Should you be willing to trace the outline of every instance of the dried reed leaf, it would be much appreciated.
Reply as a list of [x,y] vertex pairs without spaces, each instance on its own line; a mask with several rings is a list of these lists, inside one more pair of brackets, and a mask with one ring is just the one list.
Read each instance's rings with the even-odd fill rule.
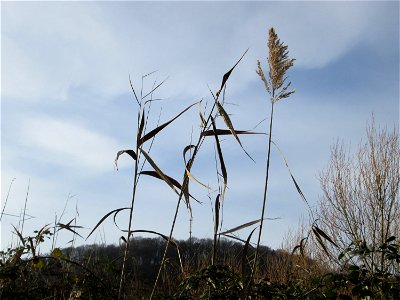
[[227,113],[224,109],[222,105],[217,101],[216,103],[219,114],[221,115],[224,121],[231,133],[233,135],[240,145],[241,146],[242,146],[241,142],[235,131],[235,130],[231,121],[228,114]]
[[186,204],[188,209],[191,210],[190,205],[190,201],[189,197],[191,196],[189,192],[189,178],[185,171],[184,175],[183,184],[183,193],[185,201]]
[[24,247],[25,245],[25,241],[23,237],[21,232],[19,231],[18,230],[14,225],[11,226],[14,228],[15,232],[21,241],[23,245]]
[[228,128],[239,144],[242,149],[249,158],[254,162],[255,162],[254,160],[248,153],[244,148],[237,134],[229,117],[229,116],[224,109],[221,104],[217,101],[216,104],[219,112]]
[[182,187],[183,185],[183,193],[187,207],[191,212],[191,209],[189,200],[190,195],[189,190],[189,179],[188,175],[186,171],[190,171],[189,170],[191,166],[191,159],[192,161],[191,157],[187,163],[186,158],[186,153],[193,148],[194,148],[196,152],[197,147],[194,145],[189,145],[185,147],[183,151],[183,157],[185,165],[185,171],[183,181]]
[[157,127],[151,131],[141,138],[140,139],[137,146],[139,147],[145,142],[153,137],[162,130],[174,121],[179,117],[193,106],[197,104],[199,102],[196,102],[185,109],[172,119],[165,123]]
[[118,160],[121,154],[126,153],[131,156],[134,160],[137,160],[137,156],[134,150],[129,149],[127,150],[122,150],[117,152],[117,155],[114,162],[117,170],[118,170]]
[[126,244],[127,242],[126,238],[123,236],[121,236],[120,239],[121,240]]
[[96,225],[86,238],[86,240],[90,237],[95,230],[100,226],[103,221],[107,219],[110,215],[114,213],[116,214],[120,212],[121,211],[125,210],[130,209],[130,207],[126,207],[124,208],[119,208],[111,211],[102,217],[101,219]]
[[[150,176],[158,179],[163,180],[159,174],[155,171],[141,171],[140,174]],[[165,175],[170,181],[174,186],[180,189],[182,189],[182,185],[175,179],[167,175]],[[191,195],[189,194],[190,197],[199,203],[201,202],[199,201]]]
[[335,246],[338,247],[336,243],[322,230],[315,225],[312,228],[316,230],[320,236],[321,236]]
[[[159,174],[155,171],[143,171],[139,173],[141,174],[151,176],[156,178],[159,179],[163,180]],[[165,175],[174,186],[180,189],[182,188],[182,185],[175,179],[167,175]]]
[[[208,136],[214,136],[216,132],[217,136],[222,135],[232,135],[232,134],[231,130],[221,129],[216,129],[215,133],[214,130],[207,130],[201,133],[201,135],[205,137]],[[265,133],[254,132],[242,130],[236,130],[234,131],[236,135],[243,134],[264,134],[265,136]]]
[[219,234],[225,235],[230,233],[235,232],[242,229],[246,228],[255,224],[256,224],[261,221],[261,219],[257,219],[259,220],[256,220],[249,222],[243,224],[226,231]]
[[299,186],[293,175],[286,159],[282,151],[274,141],[271,141],[271,142],[277,149],[279,153],[287,168],[293,182],[299,194],[303,200],[307,205],[310,210],[311,210],[311,208],[305,196]]
[[304,242],[309,238],[307,237],[303,238],[302,238],[299,244],[294,247],[292,251],[292,255],[297,251],[295,250],[299,249],[302,257],[306,257],[304,255]]
[[[177,249],[179,249],[179,245],[178,244],[175,240],[171,238],[171,239],[167,236],[161,233],[155,231],[149,230],[134,230],[130,231],[131,234],[136,233],[148,233],[157,235],[161,237],[167,241],[168,241],[174,245]],[[123,232],[127,232],[127,230],[123,230]]]
[[214,219],[214,236],[213,247],[212,260],[212,264],[215,264],[217,256],[217,234],[219,226],[219,221],[220,203],[220,194],[218,194],[215,201],[214,214],[215,214]]
[[214,226],[214,235],[217,235],[219,224],[219,220],[220,202],[220,194],[218,194],[215,201],[215,206],[214,211],[215,215]]
[[76,219],[74,218],[66,224],[61,223],[57,223],[57,225],[59,228],[57,231],[64,229],[69,231],[77,235],[82,238],[83,238],[80,234],[76,232],[73,228],[84,228],[81,226],[75,225],[71,225],[71,223]]
[[242,59],[248,51],[250,49],[247,49],[243,54],[239,60],[236,63],[228,72],[224,74],[220,88],[216,95],[216,97],[219,97],[219,95],[225,85],[226,82],[229,78],[232,72]]
[[202,108],[201,105],[202,101],[203,100],[199,101],[199,114],[201,122],[201,126],[205,126],[207,122],[206,121],[204,117],[202,112]]
[[[191,161],[191,157],[187,162],[186,159],[186,152],[193,148],[194,148],[196,152],[196,146],[194,145],[189,145],[185,147],[183,151],[183,156],[185,164],[185,169],[184,182],[190,178],[199,184],[208,189],[211,190],[211,188],[207,185],[203,183],[194,176],[192,175],[190,171]],[[189,189],[188,188],[189,182],[187,182],[187,185],[183,184],[184,188],[185,188],[184,192],[187,193]]]
[[[221,148],[218,136],[215,132],[214,136],[215,136],[217,151],[220,163],[221,171],[223,176],[224,182],[224,194],[227,186],[227,179],[228,181],[227,173],[225,165]],[[214,118],[211,115],[212,126],[214,131],[216,131],[216,127]]]
[[186,155],[187,151],[188,151],[194,148],[195,150],[193,151],[197,151],[196,150],[197,147],[194,145],[189,145],[185,147],[183,151],[183,156],[185,164],[186,166],[187,164],[186,159]]
[[51,224],[47,224],[45,225],[39,230],[38,231],[36,235],[38,241],[39,240],[40,240],[45,233],[46,230],[47,232],[48,228],[48,226]]
[[173,191],[179,195],[178,191],[175,188],[173,183],[169,180],[168,176],[166,176],[153,160],[142,148],[139,148],[139,149],[156,172],[157,172],[161,179],[167,183],[171,188]]
[[[242,280],[244,284],[246,281],[246,273],[247,257],[247,253],[250,245],[250,241],[253,234],[257,227],[252,230],[247,239],[243,248],[242,254],[241,257],[241,262]],[[247,283],[244,285],[247,286]]]
[[202,186],[209,190],[211,190],[213,189],[209,186],[203,183],[194,176],[192,174],[188,169],[186,169],[186,173],[188,177],[196,182]]
[[244,245],[246,242],[246,241],[242,239],[240,239],[240,238],[233,235],[225,234],[219,233],[224,236],[232,239],[235,240],[242,242]]
[[312,227],[312,230],[317,240],[317,241],[323,249],[324,251],[327,255],[329,257],[331,256],[326,247],[323,241],[322,240],[320,235],[317,230],[316,231],[314,227]]
[[139,143],[140,139],[142,136],[144,128],[145,122],[145,111],[143,110],[141,115],[140,118],[140,123],[137,134],[137,146]]

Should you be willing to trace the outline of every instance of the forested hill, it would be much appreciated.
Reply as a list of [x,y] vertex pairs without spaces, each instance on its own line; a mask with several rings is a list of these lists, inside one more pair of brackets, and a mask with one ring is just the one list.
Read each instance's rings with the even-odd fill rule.
[[[153,238],[137,237],[130,240],[128,264],[128,272],[135,272],[138,279],[145,281],[151,281],[158,271],[166,245],[166,240],[161,238]],[[170,243],[167,255],[169,270],[171,272],[180,272],[181,265],[190,273],[210,265],[213,248],[213,239],[203,239],[193,238],[190,240],[182,240],[175,243]],[[62,249],[63,254],[70,258],[71,260],[89,265],[94,268],[105,267],[116,274],[120,271],[123,255],[124,245],[105,245],[94,244]],[[243,243],[225,239],[220,239],[218,247],[218,259],[217,263],[230,265],[231,267],[241,269],[242,259],[244,248]],[[262,260],[286,260],[289,254],[283,250],[273,250],[265,246],[261,246],[260,251]],[[247,255],[251,255],[255,250],[250,246],[247,251]]]

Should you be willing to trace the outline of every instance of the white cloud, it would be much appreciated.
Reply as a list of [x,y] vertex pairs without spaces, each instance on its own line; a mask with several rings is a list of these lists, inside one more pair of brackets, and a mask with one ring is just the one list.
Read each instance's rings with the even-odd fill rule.
[[106,172],[112,169],[113,164],[112,159],[115,155],[118,148],[118,143],[114,139],[92,131],[69,121],[63,121],[44,115],[28,118],[19,124],[16,135],[19,138],[15,141],[26,149],[23,155],[35,160],[41,160],[45,163],[66,168],[77,168],[87,173],[98,172]]
[[374,24],[373,19],[375,6],[361,3],[348,4],[311,2],[305,3],[214,3],[121,3],[113,5],[109,3],[96,4],[83,2],[49,4],[43,3],[8,3],[4,4],[3,53],[3,71],[4,75],[3,95],[28,100],[39,100],[43,98],[67,99],[70,87],[86,85],[95,93],[111,96],[129,92],[128,73],[136,76],[159,68],[163,73],[172,75],[171,86],[167,85],[167,96],[180,94],[199,97],[207,93],[206,84],[218,85],[224,72],[228,70],[245,49],[250,46],[250,52],[243,63],[250,63],[252,67],[242,68],[231,82],[234,89],[237,84],[243,87],[250,81],[255,80],[253,63],[257,58],[264,59],[266,32],[268,27],[275,26],[282,40],[290,46],[291,55],[297,58],[296,65],[309,68],[322,67],[346,52],[361,39],[368,35],[369,30]]

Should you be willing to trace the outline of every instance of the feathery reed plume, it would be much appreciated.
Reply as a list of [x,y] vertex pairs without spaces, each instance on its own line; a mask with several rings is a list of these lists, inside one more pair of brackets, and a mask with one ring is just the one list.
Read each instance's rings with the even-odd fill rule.
[[284,45],[280,40],[275,32],[274,27],[269,30],[268,48],[269,50],[268,60],[269,70],[269,79],[266,78],[262,68],[259,59],[257,62],[258,68],[256,72],[261,78],[265,85],[267,91],[271,96],[271,100],[272,104],[273,104],[281,99],[289,97],[296,90],[287,91],[291,84],[291,82],[287,83],[286,86],[281,89],[287,78],[285,76],[286,72],[289,68],[293,66],[294,59],[289,59],[288,54],[288,46]]
[[268,47],[269,51],[268,59],[269,71],[267,79],[259,61],[257,61],[258,68],[256,72],[264,83],[267,91],[271,98],[271,110],[269,130],[269,136],[267,160],[264,193],[262,211],[260,221],[260,226],[252,274],[251,278],[257,275],[257,269],[259,252],[259,248],[263,226],[264,217],[265,213],[268,184],[270,160],[270,154],[272,139],[272,130],[273,120],[274,104],[280,100],[288,97],[296,91],[293,90],[287,91],[291,84],[291,82],[288,83],[282,88],[287,78],[285,75],[288,69],[293,66],[294,59],[290,59],[288,56],[288,47],[282,43],[275,31],[273,27],[269,29]]

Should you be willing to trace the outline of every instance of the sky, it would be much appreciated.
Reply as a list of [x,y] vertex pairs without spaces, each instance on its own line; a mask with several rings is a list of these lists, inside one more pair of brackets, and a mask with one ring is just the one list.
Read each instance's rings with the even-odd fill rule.
[[[273,26],[279,37],[289,48],[289,57],[297,59],[287,75],[297,93],[275,105],[273,139],[281,148],[298,183],[313,209],[321,197],[318,175],[329,163],[330,147],[337,141],[343,141],[351,153],[365,138],[367,126],[373,113],[376,125],[391,129],[399,126],[399,2],[50,2],[1,2],[1,209],[5,208],[1,223],[1,249],[17,242],[12,224],[27,236],[47,224],[54,224],[56,217],[64,224],[75,218],[81,235],[85,238],[103,216],[110,211],[131,205],[133,164],[129,156],[121,156],[118,172],[113,163],[118,150],[135,148],[138,107],[130,86],[129,77],[138,93],[149,91],[153,85],[167,79],[153,95],[163,101],[153,101],[148,122],[148,131],[169,120],[189,105],[202,99],[210,105],[212,98],[209,90],[216,91],[220,85],[222,77],[249,48],[227,82],[225,106],[236,129],[267,132],[270,113],[269,96],[255,71],[258,59],[267,70],[267,31]],[[267,151],[267,136],[241,136],[243,146],[256,162],[251,161],[231,136],[223,138],[221,144],[228,173],[228,187],[224,202],[223,231],[260,218],[261,212]],[[276,149],[272,149],[266,217],[279,219],[266,221],[262,236],[262,244],[278,249],[288,230],[295,230],[301,219],[308,218],[308,209],[298,194]],[[178,197],[166,184],[152,177],[140,176],[133,214],[133,228],[169,233]],[[151,157],[165,173],[177,179],[182,179],[184,167],[182,152],[185,146],[197,138],[200,123],[197,105],[157,135],[150,152]],[[191,192],[203,204],[193,203],[193,236],[200,238],[213,237],[212,202],[216,195],[215,154],[212,140],[206,139],[192,170],[194,176],[212,188],[211,192],[194,182],[190,182]],[[118,243],[121,233],[110,218],[106,220],[88,240],[77,237],[76,245],[87,243]],[[173,236],[177,239],[188,239],[190,215],[185,207],[181,206]],[[73,234],[64,230],[59,232],[56,243],[60,247],[68,247]],[[127,228],[129,215],[122,211],[115,220],[121,229]],[[251,228],[236,232],[240,238],[246,239]],[[22,229],[19,222],[24,206],[27,218]],[[49,249],[52,241],[46,241],[41,249]],[[220,119],[217,127],[226,128]],[[141,76],[157,70],[151,76]]]

